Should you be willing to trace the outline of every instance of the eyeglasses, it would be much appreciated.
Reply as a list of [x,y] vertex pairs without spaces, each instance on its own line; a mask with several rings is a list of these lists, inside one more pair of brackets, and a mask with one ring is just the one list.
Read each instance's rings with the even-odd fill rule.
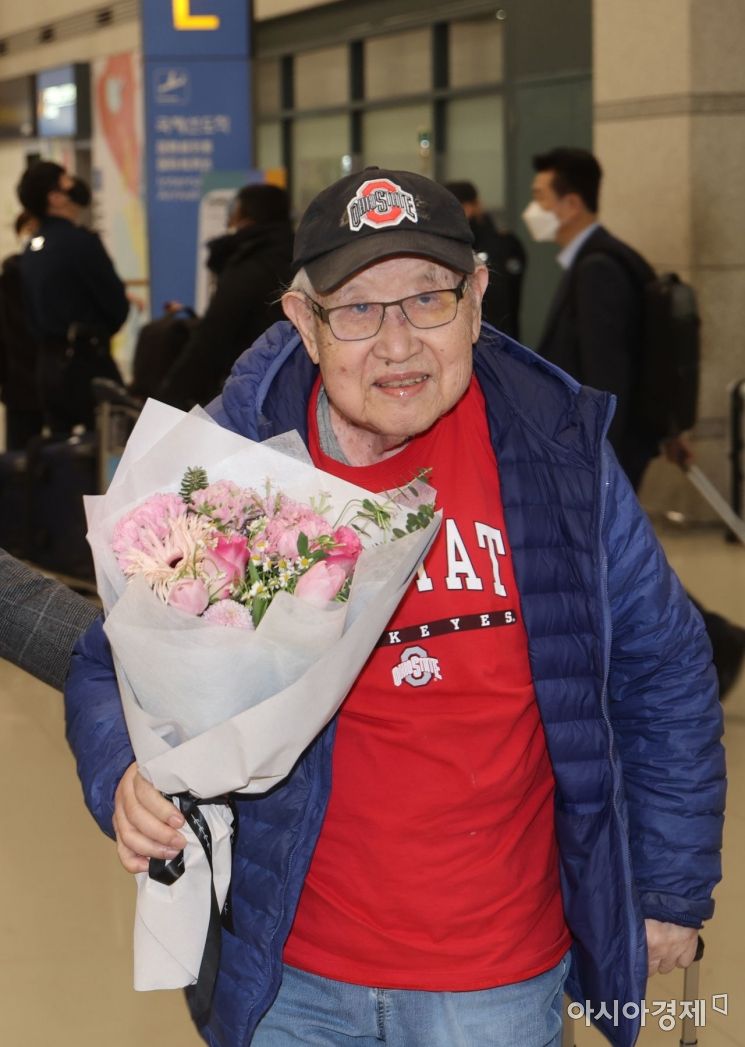
[[399,306],[407,321],[416,329],[431,329],[446,325],[455,318],[459,303],[466,291],[468,278],[464,277],[456,288],[425,291],[395,301],[354,303],[327,309],[305,294],[314,312],[324,323],[328,324],[334,337],[342,341],[364,340],[375,336],[381,328],[386,310],[393,306]]

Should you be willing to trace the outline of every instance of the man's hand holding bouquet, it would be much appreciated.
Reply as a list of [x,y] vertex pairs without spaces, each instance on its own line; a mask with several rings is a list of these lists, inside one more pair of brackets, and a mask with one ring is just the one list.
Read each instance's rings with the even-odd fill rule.
[[135,987],[142,989],[195,985],[207,994],[216,936],[230,881],[232,815],[229,794],[262,792],[283,781],[300,755],[338,709],[386,625],[436,534],[440,519],[433,509],[434,493],[418,477],[400,491],[377,496],[315,469],[296,434],[260,445],[225,430],[199,411],[188,414],[148,401],[106,495],[87,499],[89,534],[128,729],[140,774],[181,808],[187,847],[173,861],[151,861],[149,871],[139,873],[135,930]]

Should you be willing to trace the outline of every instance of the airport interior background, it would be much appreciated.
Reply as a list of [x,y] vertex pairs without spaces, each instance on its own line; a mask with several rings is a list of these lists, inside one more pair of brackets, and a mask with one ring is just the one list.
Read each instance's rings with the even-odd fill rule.
[[[320,187],[368,163],[416,170],[439,180],[471,179],[495,221],[519,235],[528,255],[520,326],[525,344],[535,345],[559,272],[553,246],[531,242],[519,215],[530,198],[531,155],[561,143],[594,149],[605,169],[600,214],[604,225],[639,249],[659,271],[677,271],[696,288],[702,319],[702,361],[698,421],[690,436],[697,463],[726,497],[743,439],[733,418],[745,373],[745,196],[741,191],[745,154],[745,6],[740,0],[343,0],[321,4],[292,0],[255,0],[252,8],[248,147],[252,168],[287,184],[296,218]],[[0,878],[0,1042],[28,1047],[128,1047],[136,1043],[183,1047],[198,1043],[179,992],[135,994],[131,987],[132,883],[85,810],[64,734],[61,696],[0,661],[0,786],[5,816]],[[15,185],[26,164],[39,156],[57,160],[91,180],[95,191],[91,219],[143,309],[134,309],[115,350],[126,373],[138,329],[160,304],[150,303],[143,151],[141,10],[136,0],[27,0],[0,6],[0,257],[14,252]],[[723,702],[730,783],[722,881],[716,892],[717,913],[706,929],[698,995],[709,1004],[699,1047],[745,1047],[745,673]],[[708,606],[745,627],[745,551],[676,466],[656,460],[639,494],[685,587]],[[60,88],[66,77],[77,89],[77,129],[40,125],[38,107],[45,87]],[[107,191],[106,114],[114,108],[125,123],[133,153],[120,156],[121,191]],[[681,1000],[682,976],[678,972],[652,981],[647,1000]],[[678,1043],[651,1014],[639,1042],[644,1047]],[[573,1026],[577,1047],[602,1043],[579,1019]],[[105,92],[115,73],[126,80],[125,98]],[[711,1004],[726,997],[725,1013]]]

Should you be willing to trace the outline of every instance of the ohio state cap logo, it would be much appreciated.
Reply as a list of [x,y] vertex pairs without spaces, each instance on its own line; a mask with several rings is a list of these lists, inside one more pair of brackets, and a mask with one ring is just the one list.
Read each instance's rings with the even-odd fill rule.
[[358,188],[355,197],[348,203],[347,208],[350,230],[357,233],[364,224],[374,229],[396,226],[406,218],[416,224],[418,218],[414,197],[392,181],[384,178],[378,178],[365,181]]

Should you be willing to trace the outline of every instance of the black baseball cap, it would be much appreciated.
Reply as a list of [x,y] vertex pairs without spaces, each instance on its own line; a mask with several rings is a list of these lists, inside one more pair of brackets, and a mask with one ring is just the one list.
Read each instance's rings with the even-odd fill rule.
[[293,272],[305,269],[315,290],[321,293],[331,291],[354,274],[372,263],[394,256],[409,255],[429,258],[462,273],[474,272],[473,235],[460,203],[446,188],[426,177],[412,172],[369,167],[363,171],[344,177],[321,192],[308,206],[297,228],[294,245]]

